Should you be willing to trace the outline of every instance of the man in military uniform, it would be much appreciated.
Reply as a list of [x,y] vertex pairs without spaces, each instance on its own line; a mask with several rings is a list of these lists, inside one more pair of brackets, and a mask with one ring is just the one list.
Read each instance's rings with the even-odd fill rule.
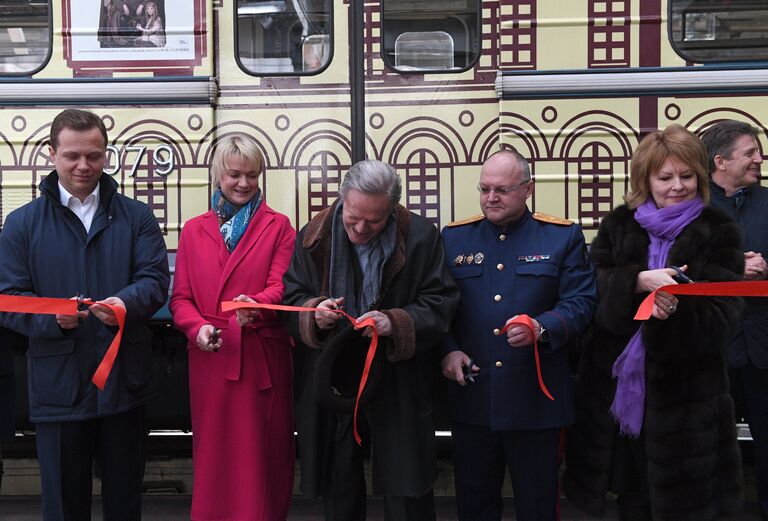
[[[501,520],[503,505],[501,493],[506,464],[511,474],[518,519],[550,521],[557,519],[558,487],[558,450],[561,428],[573,421],[568,348],[589,325],[597,299],[594,276],[580,227],[567,220],[531,213],[525,204],[534,189],[528,163],[517,151],[505,150],[493,154],[483,165],[478,186],[482,215],[448,225],[443,231],[447,263],[461,291],[461,304],[443,344],[442,370],[445,377],[456,382],[451,387],[453,450],[457,502],[460,521]],[[504,335],[502,328],[516,316],[529,315],[533,328],[514,323]],[[538,344],[538,362],[535,353],[534,342]],[[536,376],[540,367],[542,380]]]

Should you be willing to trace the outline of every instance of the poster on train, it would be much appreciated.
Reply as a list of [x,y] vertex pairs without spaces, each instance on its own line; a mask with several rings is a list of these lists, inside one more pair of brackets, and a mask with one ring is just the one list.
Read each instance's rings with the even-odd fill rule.
[[166,69],[170,67],[187,67],[199,63],[204,43],[201,38],[205,24],[203,18],[205,13],[204,0],[63,0],[63,29],[65,58],[78,76],[103,76],[111,71],[128,71]]

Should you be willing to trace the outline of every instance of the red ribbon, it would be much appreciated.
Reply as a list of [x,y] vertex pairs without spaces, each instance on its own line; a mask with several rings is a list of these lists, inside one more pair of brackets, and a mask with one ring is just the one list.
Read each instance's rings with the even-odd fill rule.
[[[37,314],[51,314],[76,315],[78,310],[78,300],[68,299],[11,295],[0,295],[0,312],[32,313]],[[115,314],[118,324],[118,331],[96,370],[91,381],[102,391],[110,374],[119,349],[125,322],[125,308],[104,304]],[[86,305],[93,305],[94,301],[84,300],[79,302]]]
[[545,396],[549,399],[554,401],[554,398],[547,388],[543,380],[537,338],[538,333],[535,329],[531,317],[525,314],[521,314],[513,318],[500,330],[500,334],[505,334],[513,325],[521,325],[526,327],[531,332],[534,342],[533,342],[535,362],[539,387]]
[[661,291],[676,295],[751,297],[768,297],[768,281],[736,281],[734,282],[700,282],[685,284],[677,284],[669,285],[658,288],[649,294],[641,303],[634,318],[636,320],[648,320],[652,315],[656,292]]
[[378,344],[378,332],[376,328],[374,319],[370,317],[360,321],[340,309],[326,309],[298,306],[292,306],[252,302],[224,301],[221,305],[222,312],[248,308],[251,309],[266,309],[278,311],[297,312],[314,312],[320,310],[338,313],[350,321],[354,328],[358,330],[368,327],[372,327],[372,336],[367,353],[363,371],[356,396],[353,419],[354,436],[357,443],[361,446],[362,440],[358,432],[357,425],[358,410],[360,398],[368,380],[370,369],[376,353]]

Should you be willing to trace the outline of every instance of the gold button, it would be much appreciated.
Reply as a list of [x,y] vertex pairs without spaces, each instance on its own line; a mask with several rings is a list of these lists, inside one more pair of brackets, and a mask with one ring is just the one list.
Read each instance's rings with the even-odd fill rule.
[[503,363],[500,361],[496,361],[495,366],[499,368],[502,367]]
[[497,295],[494,296],[494,300],[497,302],[500,302],[502,300],[502,296],[497,294]]
[[506,236],[505,234],[501,234],[499,237],[500,242],[501,241],[505,241],[506,240]]
[[501,332],[499,328],[495,328],[493,331],[493,334],[497,336],[500,335],[500,331]]
[[503,271],[504,269],[504,264],[500,263],[496,265],[496,267],[498,271]]

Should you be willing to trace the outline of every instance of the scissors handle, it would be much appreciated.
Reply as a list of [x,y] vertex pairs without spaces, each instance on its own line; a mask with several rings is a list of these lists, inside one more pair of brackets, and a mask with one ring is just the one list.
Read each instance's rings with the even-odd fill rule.
[[470,357],[468,362],[462,366],[463,377],[466,381],[470,383],[474,383],[474,374],[472,371],[472,367],[474,363],[474,358]]
[[207,343],[208,345],[212,345],[217,343],[221,335],[222,331],[221,329],[214,329],[214,330],[209,339]]
[[675,270],[677,274],[673,278],[679,283],[692,283],[693,281],[684,273],[680,267],[676,266],[669,266]]

